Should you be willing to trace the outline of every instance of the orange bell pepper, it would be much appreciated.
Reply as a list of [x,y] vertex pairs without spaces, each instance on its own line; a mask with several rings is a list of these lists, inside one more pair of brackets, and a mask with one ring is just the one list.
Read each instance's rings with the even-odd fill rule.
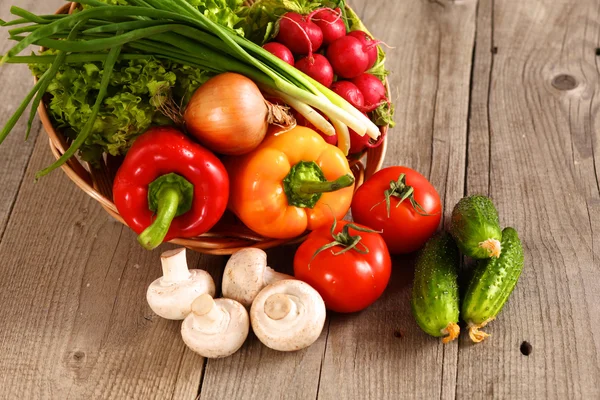
[[354,181],[348,162],[342,151],[335,146],[326,143],[320,135],[311,129],[298,126],[289,131],[276,135],[272,130],[258,148],[243,156],[226,158],[224,162],[230,178],[230,194],[228,207],[246,226],[265,237],[281,239],[293,238],[307,232],[332,223],[334,218],[342,219],[348,211],[352,201]]

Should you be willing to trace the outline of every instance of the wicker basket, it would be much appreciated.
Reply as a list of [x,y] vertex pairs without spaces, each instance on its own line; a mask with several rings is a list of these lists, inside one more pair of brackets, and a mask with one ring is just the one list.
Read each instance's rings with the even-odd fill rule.
[[[255,247],[266,249],[286,244],[298,243],[304,239],[306,235],[292,239],[284,240],[265,238],[252,231],[241,223],[233,214],[226,212],[222,219],[211,231],[196,238],[179,238],[171,240],[170,242],[201,253],[221,255],[228,255],[246,247]],[[100,203],[103,208],[115,219],[126,225],[112,201],[112,182],[115,174],[120,164],[120,159],[108,156],[99,167],[93,167],[73,156],[62,168],[66,175],[86,193]],[[387,135],[381,145],[365,152],[360,159],[350,160],[350,165],[356,180],[355,188],[359,187],[366,179],[379,170],[382,166],[387,146]],[[70,145],[62,133],[54,128],[44,103],[40,103],[38,111],[41,121],[49,138],[50,149],[57,160]],[[78,3],[67,3],[57,11],[58,15],[72,12]],[[387,134],[387,127],[381,127],[382,136]]]

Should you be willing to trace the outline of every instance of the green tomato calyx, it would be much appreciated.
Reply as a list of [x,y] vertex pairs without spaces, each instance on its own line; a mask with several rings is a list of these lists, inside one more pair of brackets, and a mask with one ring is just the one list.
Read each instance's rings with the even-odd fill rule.
[[388,189],[384,193],[385,199],[374,205],[371,210],[385,201],[386,205],[387,215],[389,219],[391,210],[391,198],[394,197],[399,199],[395,207],[397,207],[408,199],[416,213],[422,216],[432,216],[437,214],[430,214],[414,199],[414,188],[406,184],[406,175],[403,173],[399,176],[397,181],[391,181]]
[[[353,250],[361,254],[369,254],[369,248],[363,243],[361,243],[362,237],[361,235],[353,235],[349,233],[350,228],[360,232],[373,233],[381,233],[381,231],[377,231],[370,229],[358,226],[353,223],[346,224],[342,229],[342,231],[336,234],[335,231],[337,224],[335,217],[331,227],[331,235],[334,240],[318,249],[311,258],[311,262],[320,253],[328,249],[338,246],[343,247],[343,249],[337,252],[332,252],[333,256],[338,256],[347,252]],[[310,261],[309,263],[309,269],[310,267]]]

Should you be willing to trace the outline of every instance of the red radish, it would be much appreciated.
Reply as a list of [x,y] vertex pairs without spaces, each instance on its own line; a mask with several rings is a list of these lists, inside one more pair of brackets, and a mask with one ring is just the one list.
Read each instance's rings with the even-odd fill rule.
[[323,31],[323,44],[328,45],[337,39],[346,35],[346,28],[344,22],[341,17],[341,11],[338,9],[334,10],[326,8],[315,11],[309,15],[309,19],[315,23]]
[[353,106],[359,110],[362,110],[364,106],[364,98],[362,94],[355,84],[349,81],[340,80],[336,82],[331,85],[331,90],[349,102]]
[[320,54],[315,53],[311,56],[307,56],[301,59],[296,62],[296,68],[314,79],[326,87],[330,87],[333,81],[333,75],[334,75],[332,67],[328,60]]
[[275,40],[285,45],[296,55],[301,55],[306,54],[310,55],[321,47],[323,40],[323,33],[319,27],[314,23],[308,20],[300,14],[292,12],[287,12],[280,20],[279,25],[279,31]]
[[367,112],[372,111],[378,107],[383,102],[387,102],[388,100],[386,96],[386,89],[382,82],[372,74],[364,73],[351,80],[361,92],[364,98],[364,108]]
[[262,46],[266,50],[277,57],[284,61],[294,67],[294,58],[292,52],[284,45],[280,43],[274,42],[269,42]]
[[[332,146],[337,146],[338,138],[337,139],[337,134],[331,135],[327,135],[318,130],[315,129],[318,134],[329,144],[334,145]],[[315,128],[310,128],[313,129]]]
[[345,36],[336,40],[330,44],[327,50],[327,57],[337,75],[343,78],[353,78],[358,76],[367,70],[369,62],[369,57],[365,50],[363,45],[359,39],[351,36]]
[[369,64],[367,69],[370,69],[375,63],[377,59],[378,55],[378,50],[377,46],[381,41],[376,41],[371,38],[367,33],[363,31],[358,30],[354,31],[348,33],[348,36],[352,36],[360,40],[363,45],[365,50],[369,57]]
[[327,135],[322,132],[318,129],[309,121],[303,116],[294,110],[291,112],[294,116],[298,125],[306,127],[311,129],[315,131],[329,144],[333,145],[337,145],[337,135]]
[[[350,128],[350,141],[351,145],[349,150],[349,154],[356,154],[362,152],[366,148],[374,148],[379,146],[383,141],[385,135],[381,134],[375,142],[371,141],[371,138],[367,135],[362,136],[362,137],[352,130]],[[367,115],[363,113],[365,116]]]

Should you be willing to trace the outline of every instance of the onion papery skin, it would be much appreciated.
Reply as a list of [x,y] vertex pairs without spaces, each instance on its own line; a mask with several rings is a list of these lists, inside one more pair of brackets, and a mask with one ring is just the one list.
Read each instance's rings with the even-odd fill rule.
[[268,129],[268,110],[265,100],[256,84],[251,80],[239,74],[233,73],[223,73],[209,80],[196,90],[186,108],[184,115],[185,126],[188,132],[203,145],[216,153],[228,155],[240,155],[248,153],[253,150],[263,141]]

